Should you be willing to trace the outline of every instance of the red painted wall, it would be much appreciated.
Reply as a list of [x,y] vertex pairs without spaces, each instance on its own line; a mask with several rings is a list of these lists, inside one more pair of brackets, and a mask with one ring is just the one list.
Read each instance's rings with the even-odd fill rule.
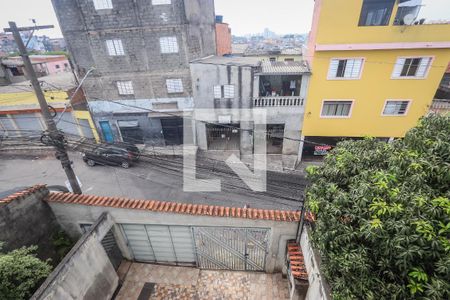
[[231,29],[230,29],[228,24],[226,23],[216,23],[216,34],[217,54],[218,56],[222,56],[225,54],[231,54],[232,51],[231,46]]

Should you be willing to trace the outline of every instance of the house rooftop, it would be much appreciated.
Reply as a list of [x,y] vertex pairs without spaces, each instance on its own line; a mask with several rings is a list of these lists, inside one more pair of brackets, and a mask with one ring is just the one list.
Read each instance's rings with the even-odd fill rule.
[[[55,91],[60,90],[67,91],[77,86],[74,75],[70,72],[60,72],[60,73],[39,77],[37,81],[42,82],[42,89],[45,91]],[[15,83],[5,86],[0,86],[0,94],[9,93],[13,93],[34,92],[30,81],[26,80],[21,82]]]
[[225,56],[209,56],[207,57],[191,61],[191,63],[195,63],[206,64],[229,65],[238,66],[245,66],[258,67],[260,64],[260,59],[256,57],[247,57],[229,56],[225,57]]
[[267,46],[263,46],[265,47],[248,47],[243,55],[248,56],[258,56],[279,55],[300,56],[302,55],[302,49],[300,48],[281,48],[277,46],[273,47]]
[[302,49],[300,48],[286,48],[281,50],[281,55],[298,55],[298,56],[302,55]]
[[240,55],[244,54],[247,49],[249,46],[249,44],[232,44],[232,53],[235,54],[240,54]]
[[306,73],[310,73],[310,69],[308,63],[305,61],[278,61],[276,62],[264,61],[261,66],[262,68],[261,74],[266,75],[293,75]]

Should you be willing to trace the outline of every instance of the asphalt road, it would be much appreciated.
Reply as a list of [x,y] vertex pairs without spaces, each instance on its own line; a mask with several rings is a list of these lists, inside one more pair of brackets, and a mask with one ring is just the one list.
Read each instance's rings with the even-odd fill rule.
[[[222,192],[187,192],[183,191],[182,163],[180,159],[172,158],[146,158],[130,169],[123,169],[119,167],[102,166],[88,167],[82,160],[80,154],[74,152],[69,155],[74,162],[74,169],[82,184],[83,193],[104,196],[116,196],[140,199],[151,199],[167,201],[242,207],[246,205],[255,208],[278,209],[299,209],[304,189],[307,183],[304,177],[299,175],[279,173],[267,173],[267,192],[254,192],[223,163],[207,160],[198,162],[197,171],[199,178],[220,179],[222,183]],[[36,184],[65,185],[66,178],[59,161],[51,157],[39,157],[7,156],[0,154],[0,193],[20,187],[31,186]]]

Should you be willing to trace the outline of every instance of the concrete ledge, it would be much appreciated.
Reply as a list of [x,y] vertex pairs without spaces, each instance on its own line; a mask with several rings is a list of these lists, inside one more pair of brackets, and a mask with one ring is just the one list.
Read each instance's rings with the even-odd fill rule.
[[115,223],[107,213],[103,213],[84,235],[80,239],[35,293],[31,298],[32,300],[49,299],[110,299],[118,286],[118,277],[107,255],[100,242]]

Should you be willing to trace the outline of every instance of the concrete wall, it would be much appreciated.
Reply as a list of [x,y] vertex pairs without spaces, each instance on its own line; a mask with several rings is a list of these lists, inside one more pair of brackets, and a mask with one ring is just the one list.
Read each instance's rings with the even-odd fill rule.
[[[250,109],[252,106],[254,68],[250,66],[201,63],[191,63],[191,73],[193,81],[194,105],[195,109],[216,109],[213,122],[219,122],[219,115],[222,116],[227,112],[220,109]],[[235,91],[235,97],[232,99],[214,99],[213,89],[214,85],[226,85],[229,84],[234,85]],[[253,154],[253,140],[248,131],[241,130],[240,151],[241,155]],[[199,125],[196,132],[197,136],[198,145],[200,149],[207,150],[206,130],[205,126],[197,122]],[[237,114],[235,119],[233,115],[230,122],[240,124],[241,129],[253,129],[253,126],[247,122],[241,122]]]
[[0,242],[6,242],[3,246],[3,250],[8,251],[25,246],[38,245],[37,254],[39,258],[44,259],[51,258],[54,262],[59,260],[59,257],[52,242],[51,238],[53,234],[61,230],[61,228],[57,222],[48,204],[40,200],[49,192],[46,190],[41,190],[23,198],[16,199],[7,204],[0,204]]
[[51,299],[81,299],[88,300],[111,299],[112,296],[118,285],[118,277],[105,251],[100,242],[114,224],[110,216],[104,214],[99,216],[95,223],[89,230],[77,243],[31,298],[32,300]]
[[[195,226],[216,226],[270,228],[269,247],[269,252],[267,256],[266,271],[271,272],[282,271],[285,260],[286,241],[295,238],[297,229],[297,222],[281,222],[235,218],[228,218],[201,216],[197,216],[178,214],[153,212],[138,210],[91,206],[57,203],[50,203],[51,208],[55,214],[58,221],[65,230],[70,234],[77,237],[81,232],[79,224],[84,223],[91,223],[97,219],[103,212],[107,212],[112,218],[116,224],[157,224],[172,225]],[[131,259],[132,258],[120,231],[116,229],[114,232],[118,245],[121,249],[122,253],[125,258]]]
[[310,228],[307,226],[305,226],[301,236],[300,243],[301,248],[303,253],[305,265],[308,275],[309,287],[306,295],[305,300],[331,300],[330,290],[329,286],[320,270],[320,264],[321,262],[319,254],[316,250],[314,250],[311,243],[309,234]]

